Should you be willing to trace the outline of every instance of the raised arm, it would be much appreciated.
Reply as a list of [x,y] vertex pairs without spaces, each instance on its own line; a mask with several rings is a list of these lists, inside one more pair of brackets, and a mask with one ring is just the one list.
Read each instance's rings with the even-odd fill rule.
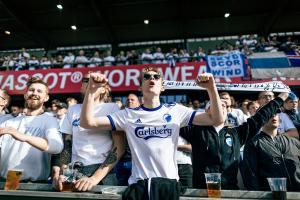
[[288,93],[282,93],[278,95],[278,97],[272,100],[257,111],[255,115],[247,119],[247,122],[246,122],[239,126],[234,128],[235,129],[237,130],[238,135],[241,145],[245,144],[246,142],[256,135],[263,125],[268,122],[268,121],[273,115],[277,113],[278,109],[280,109],[283,104],[284,100],[288,97]]
[[99,93],[102,93],[106,84],[108,84],[108,80],[106,78],[103,74],[95,73],[91,73],[90,76],[89,83],[87,87],[82,107],[82,111],[80,117],[80,125],[81,127],[90,129],[92,128],[96,128],[100,130],[111,130],[112,128],[109,119],[106,117],[94,117],[93,113],[95,106],[95,99],[99,97]]
[[208,73],[203,73],[205,74],[199,74],[196,80],[196,83],[201,87],[206,88],[209,96],[211,105],[210,108],[210,113],[196,113],[196,114],[193,120],[193,124],[198,125],[214,125],[216,126],[221,124],[224,123],[225,119],[222,109],[221,101],[216,87],[214,79],[212,74]]
[[79,191],[88,191],[92,189],[92,187],[98,184],[113,168],[117,163],[121,157],[124,153],[124,145],[125,143],[124,132],[116,131],[112,134],[113,143],[114,145],[113,147],[109,152],[106,159],[93,175],[90,177],[85,177],[75,182],[75,188]]

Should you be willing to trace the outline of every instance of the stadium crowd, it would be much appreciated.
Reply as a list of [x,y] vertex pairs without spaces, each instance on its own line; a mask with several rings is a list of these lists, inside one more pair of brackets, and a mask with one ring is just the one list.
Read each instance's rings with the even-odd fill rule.
[[0,65],[2,66],[2,70],[7,70],[11,69],[16,70],[27,70],[57,68],[87,67],[106,66],[121,66],[134,64],[169,63],[172,67],[177,62],[202,61],[205,60],[205,55],[220,55],[235,51],[241,52],[245,55],[248,56],[255,52],[273,52],[282,51],[286,52],[295,51],[299,51],[299,42],[296,37],[294,40],[291,36],[285,37],[280,37],[280,39],[275,35],[267,38],[263,37],[258,38],[253,35],[246,36],[240,36],[235,44],[225,43],[221,45],[217,45],[214,50],[205,50],[200,47],[196,50],[190,49],[192,50],[172,48],[167,52],[162,52],[162,48],[158,47],[146,48],[142,51],[138,50],[121,51],[115,55],[112,55],[112,50],[99,50],[89,49],[87,53],[82,49],[77,52],[73,51],[65,52],[59,52],[59,51],[51,56],[45,55],[41,57],[37,57],[36,55],[30,55],[24,47],[19,53],[3,56],[0,57]]
[[[228,189],[269,190],[266,177],[287,177],[287,191],[300,191],[300,171],[299,158],[300,150],[299,133],[300,121],[298,109],[298,97],[293,93],[280,93],[276,98],[273,92],[260,92],[256,100],[244,99],[239,108],[230,93],[217,91],[213,76],[209,73],[199,74],[195,82],[208,91],[209,100],[203,108],[198,100],[194,100],[192,105],[182,105],[178,102],[170,103],[160,103],[160,95],[163,90],[162,77],[156,68],[147,67],[143,70],[140,80],[143,97],[138,97],[134,94],[129,94],[125,105],[113,103],[109,94],[110,88],[105,76],[97,73],[86,74],[82,80],[81,94],[84,98],[83,104],[72,98],[67,98],[64,102],[53,99],[51,107],[45,108],[43,104],[49,100],[48,87],[40,78],[29,78],[24,96],[24,108],[14,105],[14,99],[9,96],[5,90],[0,90],[0,146],[1,150],[0,161],[0,179],[5,180],[8,169],[15,168],[24,170],[22,182],[52,182],[54,188],[59,191],[63,190],[63,182],[67,181],[65,172],[70,168],[77,172],[72,179],[74,190],[87,191],[97,184],[114,185],[129,185],[123,195],[124,199],[144,199],[148,197],[148,192],[155,196],[163,195],[163,199],[178,199],[181,191],[179,186],[198,188],[206,188],[204,173],[213,172],[222,173],[222,189]],[[239,170],[243,176],[238,176]]]
[[[82,99],[67,97],[64,101],[55,99],[51,101],[51,107],[45,107],[45,103],[50,99],[48,85],[39,78],[29,78],[22,107],[4,90],[0,89],[0,181],[5,181],[9,169],[15,168],[24,170],[22,182],[52,183],[54,190],[62,191],[68,181],[72,184],[72,189],[78,191],[90,191],[96,184],[129,186],[123,194],[123,199],[148,199],[149,195],[164,199],[178,199],[182,191],[180,188],[206,188],[204,173],[222,173],[221,185],[223,189],[269,190],[266,177],[287,177],[287,191],[300,191],[300,146],[299,137],[300,129],[299,100],[295,93],[281,93],[276,96],[270,91],[260,92],[255,99],[244,99],[240,102],[236,102],[233,96],[227,91],[217,91],[213,75],[208,73],[199,74],[194,82],[206,89],[209,98],[201,103],[197,98],[190,102],[162,102],[160,94],[165,90],[162,84],[163,78],[157,68],[147,67],[141,72],[140,83],[142,95],[128,94],[126,105],[110,96],[110,87],[105,75],[93,73],[84,74],[80,91]],[[235,44],[218,45],[215,50],[204,51],[200,46],[196,51],[172,48],[169,52],[163,53],[160,47],[146,48],[141,53],[135,50],[125,52],[121,51],[116,56],[112,56],[111,50],[90,52],[93,55],[86,55],[84,50],[80,50],[76,53],[71,51],[64,55],[59,53],[51,58],[44,56],[40,58],[29,54],[25,48],[18,54],[1,57],[0,61],[4,70],[14,70],[109,66],[116,66],[136,64],[152,64],[167,63],[173,67],[176,62],[205,61],[205,55],[221,55],[237,50],[247,56],[256,52],[299,51],[299,42],[289,37],[279,40],[274,36],[266,40],[263,36],[259,39],[250,34],[248,37],[239,37]],[[73,175],[69,181],[70,171]]]

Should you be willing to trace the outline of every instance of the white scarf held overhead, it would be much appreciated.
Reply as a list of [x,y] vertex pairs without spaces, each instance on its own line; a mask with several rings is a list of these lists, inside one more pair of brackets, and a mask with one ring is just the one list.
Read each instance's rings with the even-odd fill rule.
[[[216,86],[218,90],[234,91],[263,91],[282,92],[289,92],[291,91],[289,87],[281,82],[282,81],[273,81],[271,82],[250,83],[216,83]],[[165,88],[165,89],[180,90],[205,90],[204,88],[200,87],[194,82],[171,81],[169,81],[165,80],[163,84]]]

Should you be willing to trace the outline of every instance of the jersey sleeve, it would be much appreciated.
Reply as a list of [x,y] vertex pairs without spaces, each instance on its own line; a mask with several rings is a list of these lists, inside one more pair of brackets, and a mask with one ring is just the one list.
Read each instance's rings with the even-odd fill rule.
[[180,123],[180,127],[186,127],[184,126],[192,125],[192,123],[196,113],[197,112],[193,110],[184,106],[176,104],[178,110],[177,111],[177,112],[179,116]]
[[283,133],[291,129],[296,128],[292,121],[291,120],[286,113],[280,113],[280,119],[282,124],[283,130],[282,129]]
[[109,115],[107,115],[108,118],[111,124],[112,128],[113,131],[118,130],[123,130],[125,129],[126,119],[127,114],[126,109],[122,109],[124,110],[120,110]]
[[60,127],[59,128],[60,132],[63,133],[68,134],[72,134],[73,130],[72,132],[72,114],[71,110],[68,110],[68,111],[65,117],[64,118],[62,123]]
[[45,129],[46,133],[45,135],[47,139],[48,143],[48,149],[46,152],[53,154],[56,154],[61,152],[63,148],[63,141],[62,136],[58,129],[59,126],[57,121],[55,118],[51,118],[47,120]]

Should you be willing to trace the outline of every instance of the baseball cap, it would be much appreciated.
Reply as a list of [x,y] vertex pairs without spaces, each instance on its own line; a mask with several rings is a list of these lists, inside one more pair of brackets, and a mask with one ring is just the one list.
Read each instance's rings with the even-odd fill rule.
[[66,108],[67,110],[68,107],[66,103],[61,102],[57,104],[58,109]]

